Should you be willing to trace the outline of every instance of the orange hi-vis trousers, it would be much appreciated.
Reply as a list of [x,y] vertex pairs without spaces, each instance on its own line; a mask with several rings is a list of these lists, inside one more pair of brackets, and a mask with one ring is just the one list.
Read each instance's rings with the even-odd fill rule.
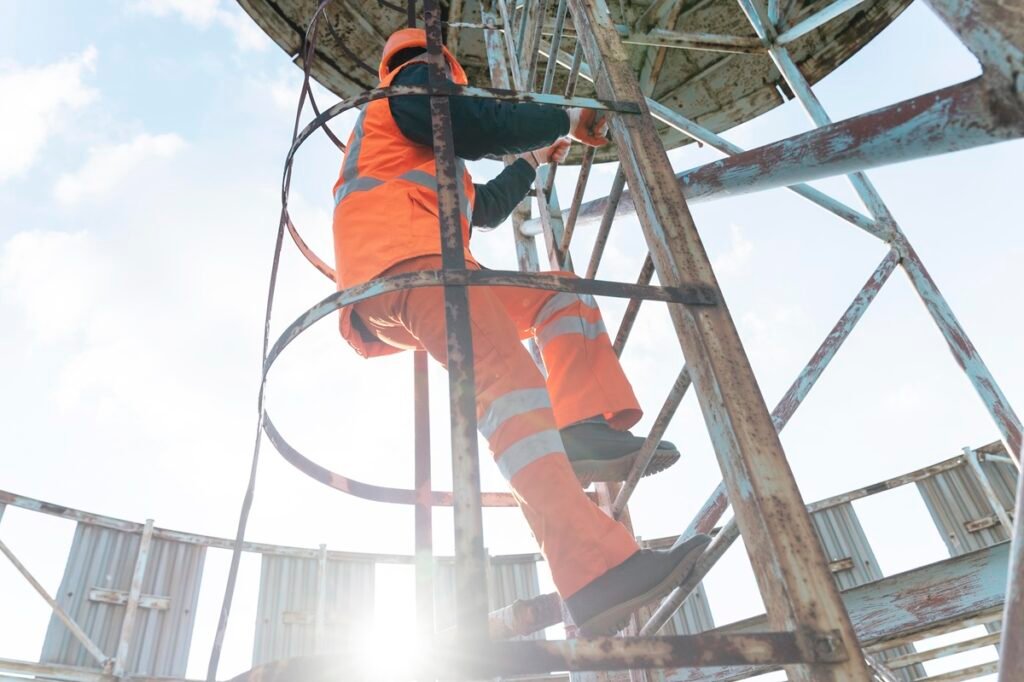
[[[614,427],[626,429],[642,416],[637,400],[612,348],[599,311],[591,296],[522,288],[469,286],[478,423],[481,434],[487,439],[496,463],[508,482],[545,556],[558,591],[565,599],[639,550],[630,532],[599,509],[582,490],[566,456],[558,428],[602,414]],[[392,292],[358,303],[354,312],[381,341],[398,348],[423,349],[444,365],[447,353],[443,291],[439,286]],[[441,268],[441,256],[424,256],[402,262],[387,271],[386,275]],[[520,339],[536,337],[548,375],[546,381]]]

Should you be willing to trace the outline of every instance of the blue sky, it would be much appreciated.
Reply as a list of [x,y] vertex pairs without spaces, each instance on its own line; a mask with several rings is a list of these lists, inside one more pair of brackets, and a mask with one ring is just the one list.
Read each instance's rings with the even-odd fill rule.
[[[280,178],[301,74],[234,4],[225,0],[31,3],[7,1],[0,3],[0,353],[4,489],[99,513],[216,535],[232,535],[251,449],[266,282],[279,207]],[[911,470],[997,438],[997,432],[906,280],[898,271],[782,436],[805,499],[813,500]],[[780,190],[694,206],[694,213],[769,406],[773,406],[885,253],[884,245],[793,194]],[[1019,413],[1023,398],[1019,264],[1024,258],[1020,183],[1024,144],[1017,142],[874,170],[870,174]],[[295,343],[270,376],[269,405],[276,422],[295,445],[326,464],[362,479],[398,486],[411,483],[411,356],[362,361],[339,340],[332,322],[324,322]],[[412,542],[411,512],[344,498],[303,477],[266,448],[249,536],[262,541],[369,551],[409,552]],[[978,64],[919,2],[816,90],[835,120],[973,77]],[[683,464],[642,484],[631,508],[638,533],[651,538],[680,532],[719,478],[695,400],[688,398],[667,435],[686,452]],[[944,557],[944,548],[914,490],[906,489],[857,506],[885,573],[892,573]],[[680,367],[681,356],[662,307],[644,310],[623,359],[651,422]],[[293,188],[293,215],[309,243],[329,257],[330,191],[341,159],[328,141],[319,139],[299,153]],[[72,528],[8,509],[0,534],[52,590],[58,583]],[[27,625],[0,624],[0,656],[34,659],[45,629],[46,610],[1,561],[0,578]],[[718,623],[761,610],[744,553],[736,547],[706,582]],[[274,330],[278,330],[332,288],[286,245]],[[807,129],[809,122],[794,101],[725,135],[748,148]],[[639,269],[644,246],[635,218],[617,221],[600,275],[630,281]],[[488,513],[487,542],[493,553],[532,551],[533,542],[515,511]],[[432,373],[436,487],[447,487],[445,377],[435,366]],[[474,251],[490,267],[514,267],[509,227],[475,238]],[[251,608],[242,599],[224,672],[244,669],[251,643]],[[211,555],[203,597],[208,616],[220,595],[224,561]],[[690,147],[669,154],[680,171],[719,157],[714,151]],[[592,177],[588,197],[605,195],[615,168],[604,165]],[[191,670],[201,670],[210,628],[199,625]],[[858,207],[845,179],[833,179],[817,185]],[[593,230],[580,232],[574,247],[577,261],[587,261]],[[450,547],[449,513],[437,513],[439,548]],[[495,467],[483,463],[485,488],[503,488]],[[574,173],[559,172],[559,193],[571,197]],[[623,306],[608,301],[603,310],[614,328]],[[496,173],[495,163],[471,164],[481,179]],[[409,593],[397,571],[392,601]],[[247,562],[244,587],[254,585],[256,565]],[[346,132],[352,117],[345,115],[333,127]]]

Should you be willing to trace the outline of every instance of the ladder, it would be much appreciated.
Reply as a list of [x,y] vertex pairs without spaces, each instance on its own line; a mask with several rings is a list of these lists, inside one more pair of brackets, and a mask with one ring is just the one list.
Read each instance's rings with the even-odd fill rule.
[[[992,415],[1017,464],[1020,460],[1021,424],[870,181],[837,151],[819,151],[833,125],[775,31],[779,3],[738,2],[762,44],[819,129],[801,140],[824,175],[851,169],[850,180],[872,215],[867,217],[810,188],[783,163],[790,175],[764,165],[788,150],[780,142],[712,170],[695,182],[740,187],[760,171],[799,193],[890,244],[891,249],[789,393],[773,412],[766,406],[688,208],[686,198],[656,130],[655,117],[734,156],[743,151],[648,98],[664,61],[663,48],[649,47],[642,76],[638,79],[604,0],[558,0],[553,31],[547,29],[547,0],[525,0],[519,16],[507,0],[497,0],[483,15],[492,79],[499,90],[445,86],[439,1],[422,0],[422,18],[428,34],[430,85],[421,92],[430,96],[439,199],[443,271],[384,278],[336,294],[297,320],[268,352],[264,371],[296,336],[319,318],[369,296],[410,286],[444,286],[446,304],[453,492],[442,500],[430,486],[425,356],[417,354],[415,365],[417,409],[416,486],[409,501],[416,506],[417,619],[430,646],[418,679],[475,679],[569,671],[580,681],[596,671],[630,670],[632,679],[643,679],[644,670],[737,666],[782,666],[794,682],[859,682],[895,679],[878,660],[861,649],[777,435],[896,265],[902,265]],[[691,385],[699,402],[724,479],[683,535],[709,531],[731,504],[735,518],[720,531],[691,576],[642,624],[635,622],[625,636],[561,641],[499,641],[488,636],[495,617],[488,613],[482,510],[488,499],[480,490],[467,286],[509,284],[630,299],[630,305],[614,346],[621,353],[642,300],[665,301],[686,362],[645,446],[648,458]],[[576,225],[601,215],[597,244],[583,280],[541,273],[526,208],[513,216],[520,273],[468,271],[464,260],[448,97],[455,94],[540,101],[563,106],[585,106],[609,111],[619,169],[606,200],[581,202],[595,152],[587,149],[570,209],[563,214],[553,188],[554,166],[541,170],[536,186],[539,220],[550,267],[574,269],[568,249]],[[767,611],[766,630],[657,637],[656,633],[730,545],[742,535]],[[993,44],[1018,57],[1024,41],[1016,25],[979,37],[971,27],[980,17],[988,27],[999,23],[991,2],[971,3],[969,19],[951,0],[934,0],[933,6],[985,63],[989,81],[949,88],[948,101],[991,108],[949,121],[967,131],[973,115],[997,118],[996,105],[977,104],[977,94],[1001,77],[1005,64],[989,69]],[[432,506],[450,503],[455,510],[456,632],[434,634],[430,584]],[[634,209],[650,251],[635,285],[594,279],[615,216]],[[240,677],[247,680],[333,679],[345,668],[298,659],[269,664]],[[627,503],[647,462],[643,457],[623,486],[598,486],[597,498],[609,514],[628,521]],[[294,150],[335,114],[388,93],[375,91],[331,107],[295,136],[285,176],[285,197]],[[959,136],[961,148],[1022,135],[1020,122],[1005,117],[982,130]],[[310,473],[314,467],[284,441],[261,411],[261,425],[282,454]],[[876,164],[902,151],[910,158],[930,153],[915,139],[905,149],[886,150],[858,139]],[[1024,619],[1024,595],[1012,580],[1006,610],[1006,632]],[[651,24],[673,21],[681,5],[658,1],[651,6]],[[566,96],[550,94],[557,62],[570,64]],[[577,48],[571,56],[559,51],[567,16],[571,16]],[[593,82],[597,99],[574,97],[575,85],[582,76]],[[304,57],[307,84],[317,36],[313,19]],[[859,118],[875,123],[892,122],[893,113],[883,110]],[[540,93],[533,92],[543,50],[548,58]],[[1011,642],[1006,667],[1012,671],[1024,658]],[[1019,523],[1010,566],[1022,566]],[[402,494],[365,490],[367,498],[384,499]],[[284,209],[281,228],[292,228]],[[662,287],[649,285],[656,272]],[[330,0],[321,0],[317,18]]]

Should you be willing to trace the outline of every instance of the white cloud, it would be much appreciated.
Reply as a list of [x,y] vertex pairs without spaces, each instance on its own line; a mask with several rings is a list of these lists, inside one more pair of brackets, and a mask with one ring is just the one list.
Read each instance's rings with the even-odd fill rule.
[[244,50],[263,50],[269,43],[267,37],[254,21],[237,7],[224,8],[220,0],[135,0],[130,6],[133,10],[160,18],[175,14],[185,22],[204,30],[216,25],[226,28],[233,34],[237,48]]
[[96,98],[97,92],[83,83],[83,75],[94,72],[97,53],[95,47],[90,46],[79,55],[66,60],[40,67],[0,66],[0,150],[0,182],[25,172],[33,163],[49,137],[67,125],[70,113],[85,106]]
[[754,244],[745,238],[740,227],[735,224],[730,224],[730,237],[731,243],[729,251],[713,259],[712,265],[715,272],[719,277],[728,277],[742,274],[749,264],[754,250]]
[[86,232],[27,231],[16,234],[5,243],[0,251],[0,300],[21,311],[29,328],[43,341],[54,341],[80,331],[85,321],[95,310],[103,284],[105,265],[95,244]]
[[93,148],[83,166],[76,172],[64,174],[60,177],[54,189],[54,196],[60,202],[66,204],[76,203],[87,197],[102,195],[112,190],[145,162],[154,158],[168,158],[174,156],[184,145],[183,139],[174,134],[151,135],[142,133],[128,143]]

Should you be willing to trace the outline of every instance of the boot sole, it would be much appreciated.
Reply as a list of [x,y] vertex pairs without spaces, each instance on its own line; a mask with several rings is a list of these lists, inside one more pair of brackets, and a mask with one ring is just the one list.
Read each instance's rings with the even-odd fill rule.
[[682,583],[691,573],[697,561],[703,554],[704,550],[710,542],[710,537],[698,536],[687,540],[685,544],[692,544],[692,548],[679,563],[663,580],[647,591],[631,599],[614,606],[592,617],[583,624],[578,624],[580,634],[584,637],[612,636],[626,627],[632,614],[642,607],[661,597]]
[[[628,477],[634,463],[640,454],[639,450],[618,458],[609,460],[579,460],[571,461],[571,465],[582,486],[586,487],[594,482],[624,482]],[[676,450],[657,450],[641,477],[646,477],[661,472],[676,463],[680,458],[680,453]]]

